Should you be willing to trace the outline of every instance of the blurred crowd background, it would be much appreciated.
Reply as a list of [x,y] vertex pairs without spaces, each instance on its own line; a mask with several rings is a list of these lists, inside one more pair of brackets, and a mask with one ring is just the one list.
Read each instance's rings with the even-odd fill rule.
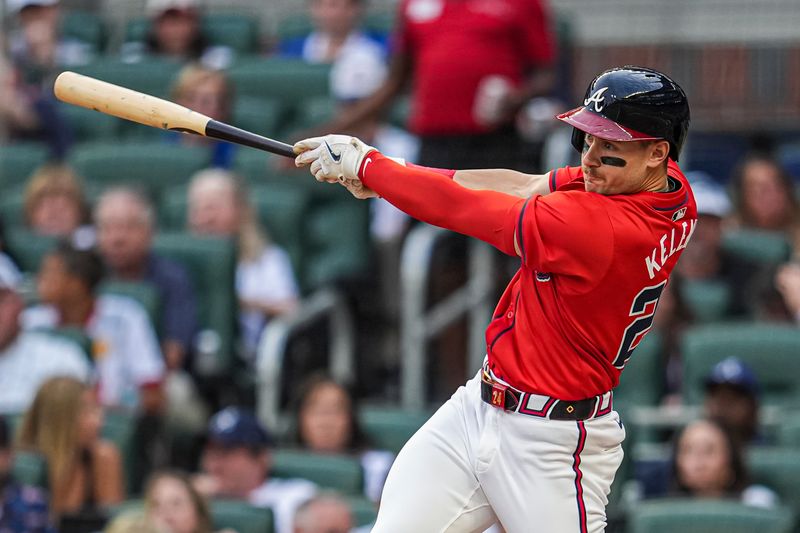
[[387,154],[442,168],[509,168],[538,173],[580,162],[569,141],[571,131],[551,118],[579,104],[593,75],[613,65],[636,64],[663,70],[686,88],[692,111],[691,132],[680,163],[694,187],[700,221],[660,303],[652,330],[629,361],[613,400],[627,427],[626,456],[610,497],[608,531],[800,532],[800,169],[800,11],[795,0],[329,0],[4,0],[0,17],[0,532],[128,532],[201,533],[216,531],[302,533],[370,530],[387,470],[404,442],[453,391],[475,372],[484,355],[483,328],[517,263],[476,242],[410,220],[383,200],[357,202],[341,187],[319,184],[287,160],[240,146],[134,124],[55,101],[52,81],[68,69],[180,103],[211,117],[286,142],[332,131],[356,135]]

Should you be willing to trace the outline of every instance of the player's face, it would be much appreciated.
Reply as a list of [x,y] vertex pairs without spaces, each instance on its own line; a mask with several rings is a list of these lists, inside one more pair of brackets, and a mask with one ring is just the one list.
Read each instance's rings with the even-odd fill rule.
[[642,142],[621,142],[602,139],[590,134],[586,134],[581,159],[586,191],[607,195],[618,194],[630,194],[647,190],[654,170],[661,166],[668,152],[668,143],[661,141],[656,143]]
[[676,460],[677,474],[682,484],[696,496],[721,496],[729,484],[733,475],[730,466],[730,453],[724,436],[718,428],[704,420],[687,426],[678,443]]

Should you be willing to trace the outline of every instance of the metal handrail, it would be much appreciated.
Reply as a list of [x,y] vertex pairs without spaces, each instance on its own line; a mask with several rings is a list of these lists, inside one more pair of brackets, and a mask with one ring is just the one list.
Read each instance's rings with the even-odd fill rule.
[[266,326],[259,342],[256,359],[257,385],[257,413],[260,420],[273,430],[280,430],[283,423],[280,410],[280,403],[283,381],[283,369],[288,343],[293,334],[315,322],[325,318],[330,321],[330,339],[328,359],[328,369],[333,378],[342,384],[352,384],[355,378],[355,331],[352,313],[343,294],[339,291],[331,288],[319,289],[306,299],[297,311],[285,317],[273,318]]
[[492,296],[494,264],[493,253],[491,246],[471,238],[468,247],[468,279],[466,283],[430,309],[426,310],[428,283],[434,251],[441,240],[454,236],[451,232],[430,225],[420,224],[410,232],[403,247],[400,271],[401,289],[400,335],[401,339],[401,405],[408,409],[420,409],[426,407],[427,376],[426,371],[428,356],[427,341],[466,313],[469,317],[469,348],[468,374],[472,374],[480,364],[485,354],[485,329],[492,311]]

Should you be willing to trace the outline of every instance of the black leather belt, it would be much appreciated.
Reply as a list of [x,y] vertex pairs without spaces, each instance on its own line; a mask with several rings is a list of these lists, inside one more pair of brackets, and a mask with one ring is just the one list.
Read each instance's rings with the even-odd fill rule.
[[526,393],[519,391],[495,381],[484,372],[482,372],[481,389],[481,399],[492,406],[509,411],[518,411],[523,414],[529,414],[534,416],[545,417],[555,420],[568,420],[579,421],[588,419],[594,414],[597,403],[602,397],[598,396],[575,401],[567,401],[552,398],[545,403],[541,412],[518,410],[521,403],[525,398]]

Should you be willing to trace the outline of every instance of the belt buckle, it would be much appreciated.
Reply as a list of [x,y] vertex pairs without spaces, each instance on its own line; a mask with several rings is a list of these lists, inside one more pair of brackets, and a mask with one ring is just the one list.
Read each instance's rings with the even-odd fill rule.
[[501,383],[493,381],[491,384],[492,388],[491,395],[491,405],[505,410],[505,403],[507,386]]

